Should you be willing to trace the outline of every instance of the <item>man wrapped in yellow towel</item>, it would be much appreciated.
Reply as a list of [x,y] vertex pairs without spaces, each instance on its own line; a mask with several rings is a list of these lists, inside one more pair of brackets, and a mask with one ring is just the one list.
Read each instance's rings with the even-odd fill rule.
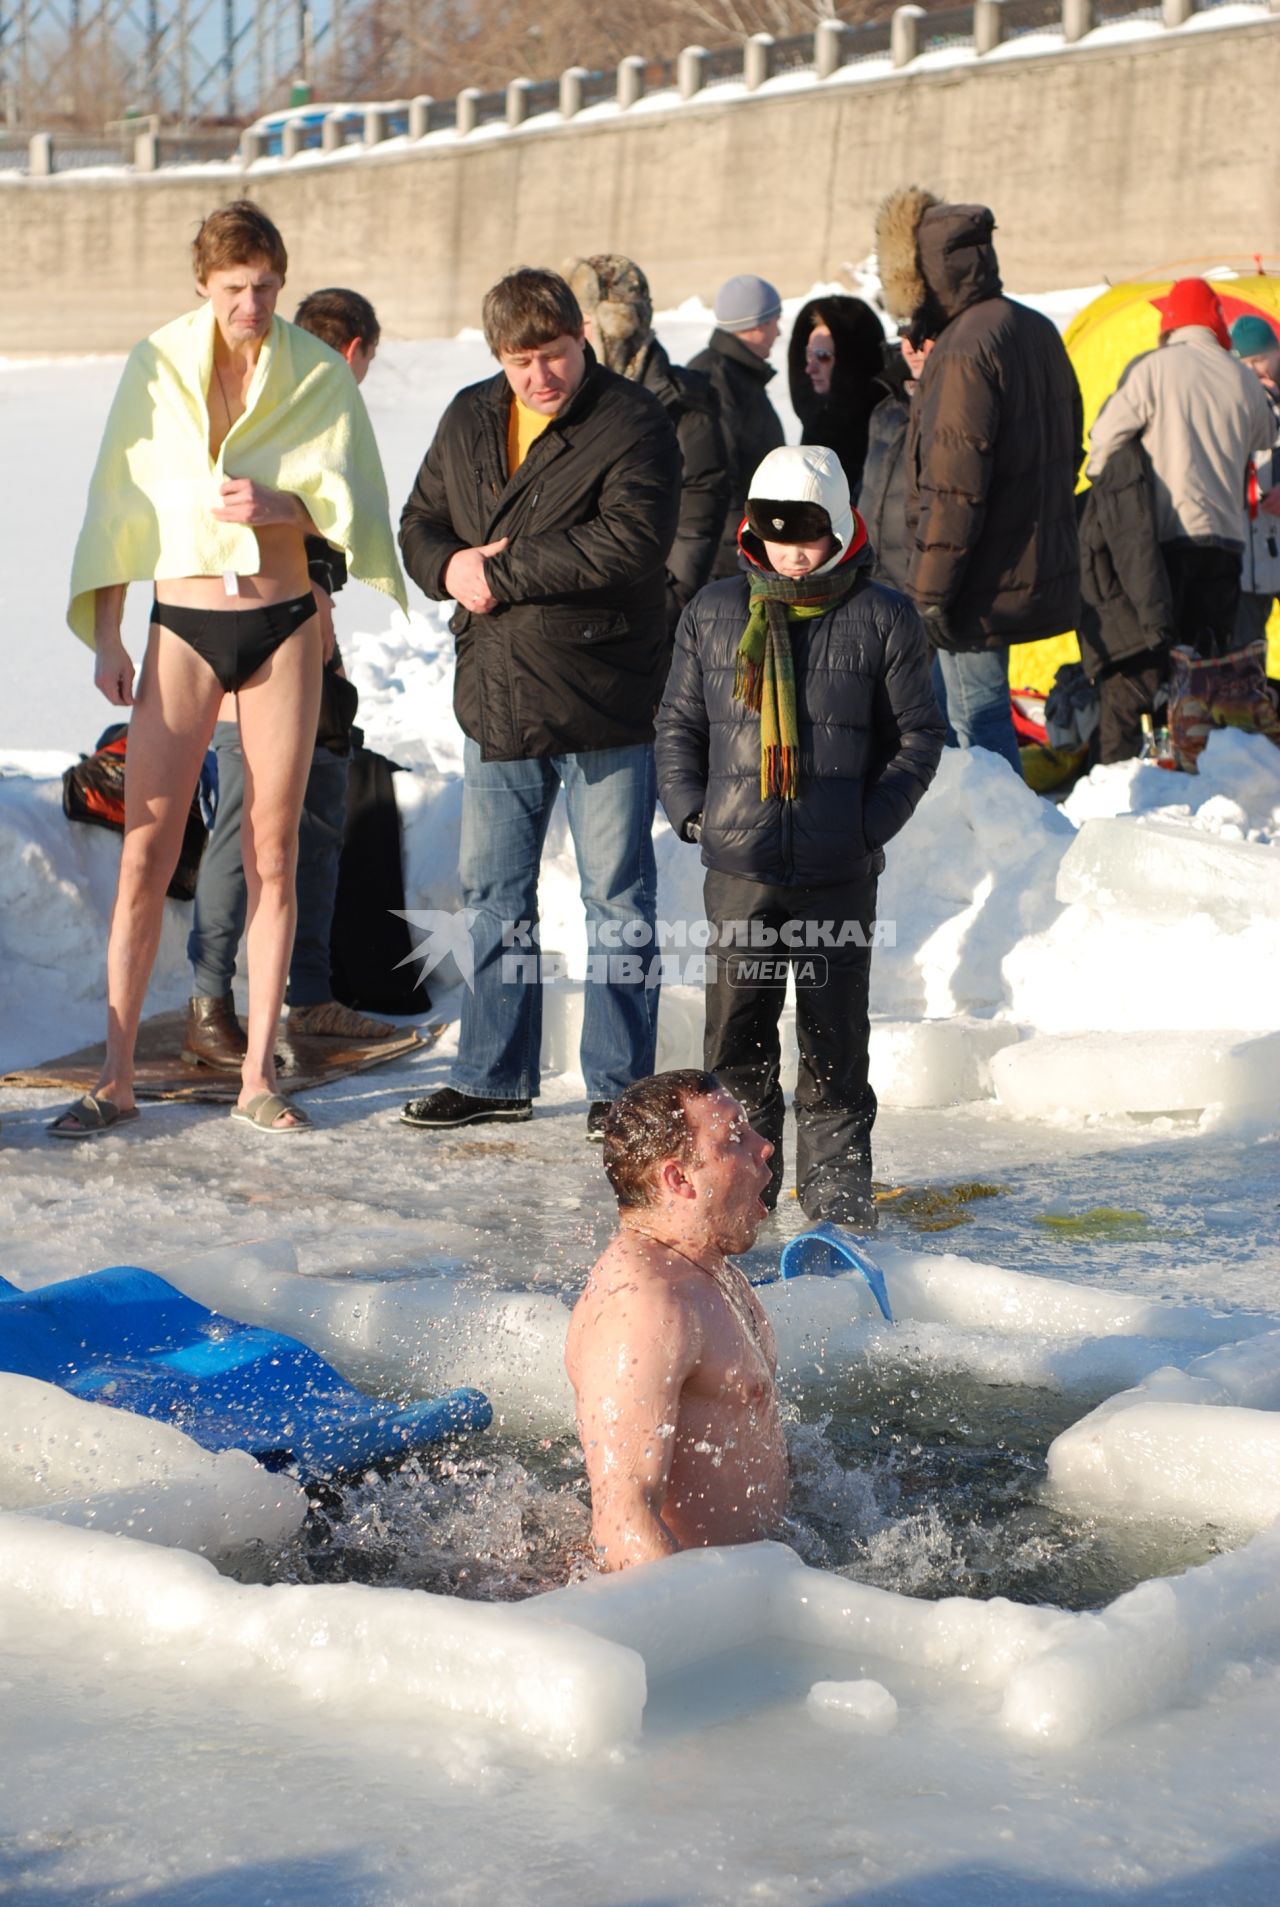
[[[299,816],[313,748],[321,686],[323,640],[308,577],[304,538],[318,534],[342,550],[350,573],[406,605],[377,448],[354,378],[337,353],[274,315],[288,262],[281,235],[258,206],[241,200],[206,218],[192,248],[203,307],[154,333],[130,357],[107,424],[73,567],[69,624],[96,652],[95,680],[110,702],[131,707],[125,833],[108,949],[108,1024],[105,1062],[97,1085],[49,1126],[56,1137],[87,1138],[136,1115],[133,1085],[136,1033],[161,930],[164,893],[178,857],[189,804],[224,692],[236,693],[246,782],[243,837],[248,898],[246,945],[250,998],[241,1097],[231,1116],[259,1131],[282,1135],[307,1128],[307,1115],[277,1094],[273,1050],[296,920],[295,873]],[[138,683],[120,634],[125,590],[135,580],[154,584],[149,640]]]

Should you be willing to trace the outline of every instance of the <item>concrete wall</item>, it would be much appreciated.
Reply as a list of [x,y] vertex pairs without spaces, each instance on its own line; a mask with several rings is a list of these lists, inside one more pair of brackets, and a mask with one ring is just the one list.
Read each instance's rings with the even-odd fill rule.
[[894,186],[914,180],[947,197],[993,204],[1005,281],[1025,292],[1086,284],[1171,265],[1185,271],[1278,249],[1280,174],[1240,131],[1263,123],[1280,79],[1280,19],[1235,27],[1171,31],[1116,47],[1084,45],[1052,56],[1011,57],[872,80],[836,79],[802,91],[697,102],[549,129],[449,139],[337,161],[297,160],[199,175],[69,176],[0,183],[0,221],[6,270],[0,281],[0,352],[120,350],[193,302],[185,247],[208,209],[248,190],[281,226],[291,253],[290,297],[325,284],[352,283],[373,298],[389,337],[439,336],[476,322],[483,289],[506,269],[608,248],[634,255],[648,270],[660,308],[713,291],[734,270],[758,269],[792,295],[871,252],[875,205]]

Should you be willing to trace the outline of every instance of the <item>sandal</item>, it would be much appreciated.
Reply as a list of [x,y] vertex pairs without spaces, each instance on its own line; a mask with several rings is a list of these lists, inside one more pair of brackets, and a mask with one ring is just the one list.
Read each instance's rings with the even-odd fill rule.
[[[230,1116],[233,1121],[246,1124],[260,1131],[278,1136],[314,1129],[313,1123],[305,1110],[275,1092],[265,1091],[256,1095],[243,1107],[237,1106],[232,1109]],[[276,1123],[285,1114],[293,1115],[293,1123],[283,1126]]]
[[[138,1117],[138,1107],[121,1109],[112,1101],[90,1091],[61,1111],[46,1128],[50,1136],[67,1139],[94,1138],[120,1124]],[[80,1122],[74,1125],[63,1123],[72,1119]]]

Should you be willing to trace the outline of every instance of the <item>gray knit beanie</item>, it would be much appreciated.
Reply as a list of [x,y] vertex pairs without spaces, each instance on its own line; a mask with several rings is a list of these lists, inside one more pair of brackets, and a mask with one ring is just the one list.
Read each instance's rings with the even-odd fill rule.
[[738,274],[722,285],[715,299],[714,314],[720,329],[732,333],[751,329],[781,316],[782,307],[779,293],[769,282],[754,274]]

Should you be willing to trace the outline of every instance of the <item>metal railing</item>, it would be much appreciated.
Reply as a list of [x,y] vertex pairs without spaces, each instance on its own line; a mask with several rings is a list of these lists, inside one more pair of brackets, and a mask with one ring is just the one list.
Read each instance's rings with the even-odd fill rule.
[[[686,99],[731,82],[755,89],[779,76],[814,70],[825,81],[871,60],[889,60],[901,72],[924,54],[974,45],[978,60],[995,46],[1034,33],[1054,33],[1073,43],[1100,25],[1119,20],[1158,20],[1173,28],[1193,10],[1224,3],[1217,0],[1000,0],[999,8],[983,7],[981,37],[974,39],[978,10],[969,4],[929,13],[904,5],[890,18],[850,25],[828,20],[813,34],[754,38],[714,49],[692,48],[676,59],[626,60],[615,70],[570,69],[557,79],[514,81],[504,89],[467,89],[456,98],[284,109],[264,117],[238,139],[242,160],[275,157],[449,131],[465,136],[476,128],[507,122],[512,128],[549,113],[569,119],[585,108],[616,101],[622,110],[642,96],[677,90]],[[24,170],[33,176],[105,165],[135,165],[141,170],[233,156],[238,138],[233,128],[166,131],[153,120],[114,123],[108,137],[0,133],[0,171]],[[1260,18],[1271,8],[1258,4]]]
[[1030,34],[1061,33],[1062,11],[1060,0],[1001,0],[1001,37],[1005,42]]
[[869,60],[882,58],[888,55],[891,49],[892,33],[892,19],[859,23],[851,28],[843,44],[842,66],[855,66]]

